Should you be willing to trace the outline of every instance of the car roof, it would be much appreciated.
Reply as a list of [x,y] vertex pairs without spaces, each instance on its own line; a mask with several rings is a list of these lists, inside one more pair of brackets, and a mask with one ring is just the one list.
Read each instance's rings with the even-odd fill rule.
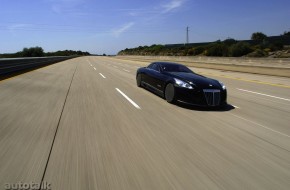
[[182,65],[177,63],[171,62],[154,62],[151,64],[156,63],[163,66],[170,65]]

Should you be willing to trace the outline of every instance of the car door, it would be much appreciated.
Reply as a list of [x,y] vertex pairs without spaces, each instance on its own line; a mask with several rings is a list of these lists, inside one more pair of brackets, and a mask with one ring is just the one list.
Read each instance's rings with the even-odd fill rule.
[[163,89],[164,77],[161,71],[160,67],[158,63],[154,63],[152,66],[152,71],[148,73],[149,84],[156,90],[160,93],[163,93]]
[[149,73],[153,72],[152,69],[154,63],[151,64],[145,68],[144,74],[143,72],[142,75],[142,81],[146,84],[150,84],[150,76],[151,74]]

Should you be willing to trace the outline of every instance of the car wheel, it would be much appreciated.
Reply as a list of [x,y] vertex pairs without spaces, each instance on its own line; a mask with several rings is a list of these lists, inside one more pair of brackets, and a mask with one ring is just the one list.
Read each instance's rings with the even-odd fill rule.
[[165,89],[165,97],[166,101],[170,103],[174,103],[175,101],[175,89],[173,84],[169,83],[169,85],[168,83]]
[[139,87],[141,87],[142,79],[141,78],[141,74],[138,74],[136,80],[138,88]]

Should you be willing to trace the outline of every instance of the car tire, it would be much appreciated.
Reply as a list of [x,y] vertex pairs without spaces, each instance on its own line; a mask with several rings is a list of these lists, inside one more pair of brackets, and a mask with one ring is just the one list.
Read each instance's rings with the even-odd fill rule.
[[175,88],[173,84],[169,83],[169,85],[168,83],[165,89],[164,96],[167,102],[170,103],[174,103],[175,101]]
[[140,87],[141,87],[142,83],[142,81],[141,74],[138,74],[136,78],[137,86]]

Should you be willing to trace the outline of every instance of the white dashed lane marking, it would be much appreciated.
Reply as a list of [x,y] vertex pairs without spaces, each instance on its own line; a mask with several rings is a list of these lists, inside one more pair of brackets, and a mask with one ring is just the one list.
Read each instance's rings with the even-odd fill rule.
[[105,79],[106,78],[102,73],[98,73]]
[[141,109],[137,104],[124,93],[120,90],[117,88],[115,89],[125,98],[136,108],[139,109]]

